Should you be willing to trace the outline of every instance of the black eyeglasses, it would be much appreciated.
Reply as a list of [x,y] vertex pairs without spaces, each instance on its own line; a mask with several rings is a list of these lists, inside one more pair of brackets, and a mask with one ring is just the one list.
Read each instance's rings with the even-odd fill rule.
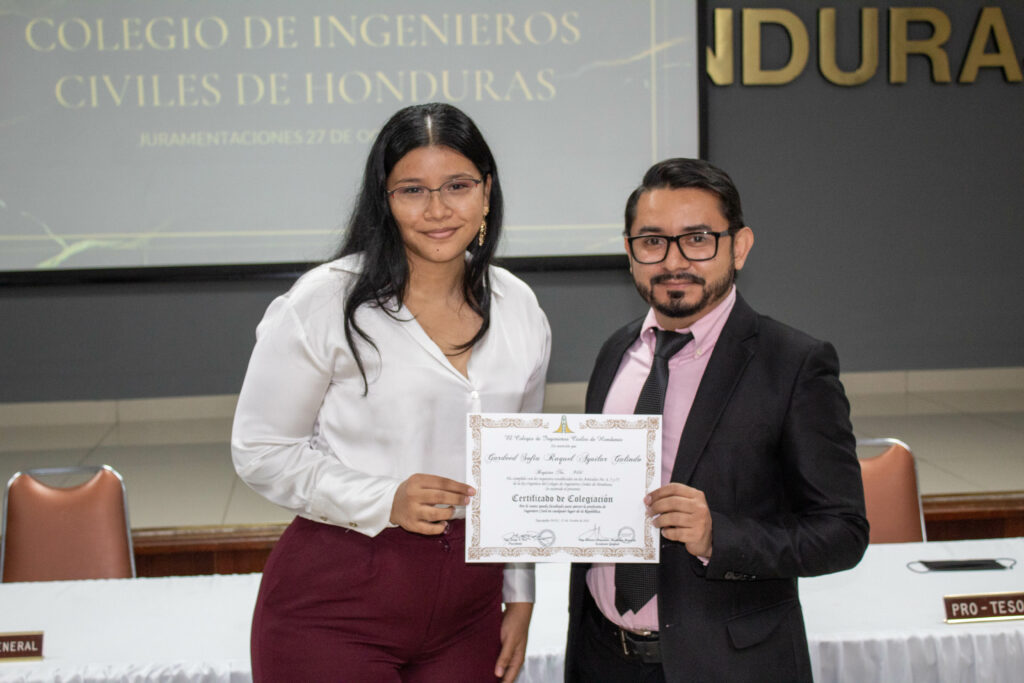
[[730,234],[728,230],[718,232],[708,231],[701,231],[689,232],[674,236],[669,236],[657,234],[645,234],[627,238],[631,255],[636,262],[643,264],[653,264],[661,262],[667,258],[670,245],[675,243],[683,257],[689,261],[705,261],[714,259],[717,254],[719,239]]

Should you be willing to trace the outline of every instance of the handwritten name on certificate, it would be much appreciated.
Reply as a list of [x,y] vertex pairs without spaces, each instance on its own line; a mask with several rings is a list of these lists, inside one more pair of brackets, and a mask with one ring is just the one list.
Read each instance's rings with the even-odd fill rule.
[[646,515],[644,496],[660,486],[661,454],[661,416],[561,414],[471,414],[467,416],[467,480],[477,491],[467,511],[466,562],[506,562],[510,561],[555,562],[591,561],[610,562],[658,562],[660,535]]

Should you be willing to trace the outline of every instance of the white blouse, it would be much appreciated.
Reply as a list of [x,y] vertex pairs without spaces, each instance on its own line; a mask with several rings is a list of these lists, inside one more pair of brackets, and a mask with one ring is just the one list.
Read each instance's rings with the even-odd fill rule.
[[[395,318],[368,304],[357,309],[356,321],[377,345],[376,350],[355,334],[369,384],[368,394],[344,334],[344,297],[363,265],[361,255],[353,255],[320,266],[303,275],[288,292],[272,301],[256,331],[257,339],[239,397],[232,433],[232,454],[237,473],[250,487],[273,502],[311,520],[342,526],[373,537],[388,526],[394,495],[399,484],[414,473],[429,473],[465,482],[465,414],[473,412],[540,412],[550,351],[550,327],[530,287],[502,268],[490,268],[492,292],[489,330],[471,351],[466,377],[457,371],[403,305]],[[507,565],[503,597],[506,602],[533,601],[533,565]]]

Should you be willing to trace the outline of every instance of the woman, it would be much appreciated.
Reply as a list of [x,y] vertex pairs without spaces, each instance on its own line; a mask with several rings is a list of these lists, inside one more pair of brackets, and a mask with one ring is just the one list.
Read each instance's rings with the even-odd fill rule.
[[522,665],[533,598],[533,566],[464,563],[464,507],[475,491],[465,483],[465,414],[473,412],[537,412],[541,408],[550,344],[549,324],[528,287],[505,270],[489,265],[502,231],[502,194],[494,159],[479,130],[463,112],[446,104],[425,104],[402,109],[384,125],[370,151],[361,188],[338,258],[311,270],[271,304],[257,330],[257,340],[238,403],[232,438],[233,461],[241,478],[256,491],[298,515],[279,540],[267,562],[254,615],[251,647],[255,681],[453,681],[514,680]]

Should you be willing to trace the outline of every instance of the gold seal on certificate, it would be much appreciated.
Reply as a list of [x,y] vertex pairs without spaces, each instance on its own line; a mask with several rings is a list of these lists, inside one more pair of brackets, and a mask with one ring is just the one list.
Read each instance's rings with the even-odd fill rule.
[[647,517],[644,496],[661,485],[661,416],[584,414],[468,414],[467,419],[467,482],[477,490],[467,511],[466,562],[501,562],[518,561],[545,562],[658,562],[660,534]]

